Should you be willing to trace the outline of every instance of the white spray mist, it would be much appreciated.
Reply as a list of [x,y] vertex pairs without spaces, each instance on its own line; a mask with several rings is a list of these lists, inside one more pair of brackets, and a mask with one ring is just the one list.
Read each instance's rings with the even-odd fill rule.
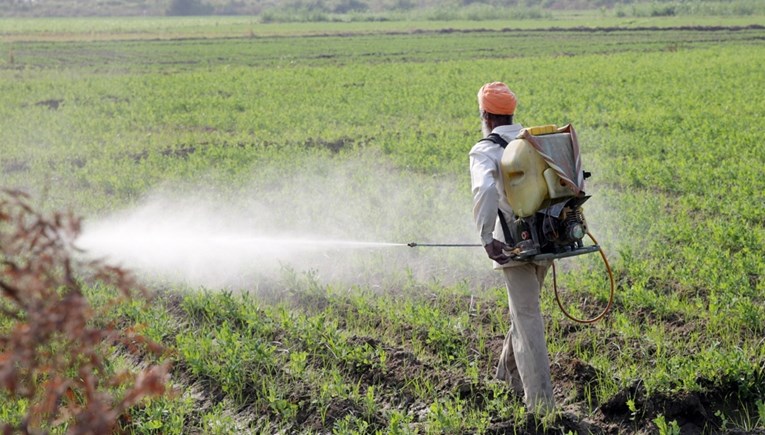
[[310,271],[325,281],[341,280],[352,283],[390,286],[403,277],[446,283],[458,280],[485,280],[492,270],[481,248],[426,249],[406,247],[407,242],[433,242],[476,243],[472,225],[469,185],[457,185],[453,178],[435,177],[398,171],[378,156],[368,155],[345,161],[328,158],[305,158],[296,165],[300,172],[285,175],[283,171],[260,167],[247,187],[214,186],[198,189],[165,187],[149,196],[134,208],[85,223],[84,231],[77,243],[87,254],[133,270],[141,277],[168,281],[184,285],[214,288],[246,288],[263,278],[276,278],[287,268],[300,272]]

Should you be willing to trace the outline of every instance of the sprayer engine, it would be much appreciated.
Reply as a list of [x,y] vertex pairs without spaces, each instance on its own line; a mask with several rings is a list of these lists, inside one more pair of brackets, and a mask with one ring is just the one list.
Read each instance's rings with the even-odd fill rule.
[[511,252],[516,260],[539,260],[566,257],[591,252],[590,247],[584,247],[583,239],[588,230],[581,205],[590,197],[585,196],[580,198],[572,198],[565,202],[540,210],[531,216],[523,218],[516,218],[510,225],[511,240],[507,243],[513,247]]

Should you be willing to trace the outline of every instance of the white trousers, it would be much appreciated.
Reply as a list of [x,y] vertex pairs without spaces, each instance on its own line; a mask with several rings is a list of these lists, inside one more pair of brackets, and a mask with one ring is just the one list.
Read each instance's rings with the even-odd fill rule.
[[510,329],[505,339],[496,374],[497,378],[507,381],[517,393],[523,392],[525,403],[529,411],[543,413],[554,408],[549,358],[544,333],[544,327],[540,307],[540,291],[550,264],[542,266],[530,263],[520,265],[503,269],[508,292],[510,316]]

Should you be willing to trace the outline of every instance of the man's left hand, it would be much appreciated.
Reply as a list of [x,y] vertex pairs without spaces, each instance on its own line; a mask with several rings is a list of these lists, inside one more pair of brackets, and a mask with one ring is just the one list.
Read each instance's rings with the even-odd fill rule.
[[509,250],[512,248],[510,246],[496,239],[493,239],[492,242],[484,246],[485,249],[489,257],[490,258],[500,264],[505,264],[512,260],[512,258],[504,253],[504,250]]

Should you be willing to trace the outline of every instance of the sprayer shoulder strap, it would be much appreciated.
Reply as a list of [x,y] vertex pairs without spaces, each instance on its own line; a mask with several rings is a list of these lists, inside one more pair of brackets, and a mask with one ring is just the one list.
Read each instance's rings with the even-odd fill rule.
[[498,216],[505,239],[505,243],[513,246],[515,242],[512,238],[512,234],[510,231],[507,221],[504,216],[504,214],[501,209],[498,209]]
[[482,140],[487,140],[492,142],[498,145],[502,148],[505,149],[508,144],[508,142],[498,134],[496,133],[491,133],[486,137]]
[[[498,209],[498,215],[503,233],[504,233],[506,243],[511,244],[513,243],[510,230],[506,219],[502,211]],[[497,133],[492,133],[483,139],[484,140],[490,141],[498,145],[504,150],[509,143]]]

